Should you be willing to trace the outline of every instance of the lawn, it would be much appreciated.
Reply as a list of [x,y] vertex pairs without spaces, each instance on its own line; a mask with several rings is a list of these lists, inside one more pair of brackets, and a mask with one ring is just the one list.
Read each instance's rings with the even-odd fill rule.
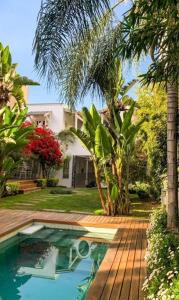
[[[63,210],[67,212],[74,211],[86,212],[91,213],[97,213],[97,211],[101,209],[100,202],[97,190],[92,188],[77,188],[72,190],[73,194],[61,194],[63,195],[56,194],[52,194],[49,192],[53,189],[45,189],[35,192],[13,196],[7,197],[0,199],[0,208],[18,209],[31,210]],[[148,217],[152,210],[157,205],[147,201],[142,201],[138,199],[137,195],[133,195],[131,201],[131,216],[140,217]]]

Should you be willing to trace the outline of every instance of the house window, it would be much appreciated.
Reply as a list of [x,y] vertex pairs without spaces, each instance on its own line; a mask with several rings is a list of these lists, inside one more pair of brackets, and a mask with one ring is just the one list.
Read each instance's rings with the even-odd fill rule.
[[69,160],[66,159],[64,162],[63,169],[63,178],[69,178]]
[[43,126],[43,128],[46,124],[45,120],[37,120],[36,123],[37,128],[39,126]]

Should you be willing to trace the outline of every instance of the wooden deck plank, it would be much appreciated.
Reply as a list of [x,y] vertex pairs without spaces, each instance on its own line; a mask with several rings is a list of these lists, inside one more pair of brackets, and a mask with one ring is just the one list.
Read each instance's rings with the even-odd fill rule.
[[107,300],[111,298],[111,294],[117,274],[119,265],[121,261],[123,253],[127,244],[129,239],[129,235],[131,234],[131,229],[132,225],[130,222],[129,225],[126,229],[125,227],[124,231],[123,236],[122,236],[117,249],[117,253],[113,264],[111,268],[110,272],[106,285],[105,285],[101,299],[102,300]]
[[138,227],[136,223],[134,226],[134,230],[131,243],[130,246],[129,254],[127,260],[126,268],[125,270],[124,279],[122,285],[121,293],[120,296],[120,300],[125,300],[129,298],[130,289],[131,285],[132,272],[134,261],[136,246],[138,231]]
[[144,300],[144,295],[141,288],[143,284],[146,271],[146,267],[144,259],[146,248],[146,230],[148,226],[148,221],[124,217],[116,217],[96,216],[83,214],[73,213],[43,212],[1,209],[0,212],[0,238],[24,226],[36,222],[42,222],[64,224],[110,228],[114,228],[118,230],[113,240],[109,244],[109,248],[89,290],[86,300]]
[[116,300],[120,299],[121,290],[122,290],[123,283],[125,280],[125,275],[128,258],[131,246],[133,239],[134,233],[135,235],[136,225],[138,224],[132,224],[133,226],[130,231],[127,242],[123,251],[122,254],[121,260],[118,266],[117,274],[115,280],[113,287],[112,292],[110,299],[112,300]]
[[146,276],[146,266],[145,257],[147,245],[147,241],[146,234],[147,224],[145,224],[145,228],[143,229],[142,244],[142,250],[140,262],[140,276],[139,293],[139,300],[143,300],[144,298],[144,293],[142,289],[143,284]]
[[139,228],[138,237],[136,243],[136,247],[134,263],[132,271],[131,287],[130,290],[129,300],[138,300],[139,298],[139,294],[140,276],[140,263],[142,248],[143,227],[143,223],[141,223]]

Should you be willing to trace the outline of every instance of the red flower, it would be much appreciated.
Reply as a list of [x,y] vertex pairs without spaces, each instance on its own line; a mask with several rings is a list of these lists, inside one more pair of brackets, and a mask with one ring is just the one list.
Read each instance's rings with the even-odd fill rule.
[[[36,127],[35,129],[34,127],[34,132],[29,138],[29,142],[26,146],[24,150],[24,154],[27,155],[33,155],[31,154],[37,155],[40,161],[50,166],[55,166],[60,164],[61,162],[62,153],[60,148],[60,144],[54,134],[51,130],[46,128]],[[30,122],[26,122],[23,126],[30,126],[31,124]]]

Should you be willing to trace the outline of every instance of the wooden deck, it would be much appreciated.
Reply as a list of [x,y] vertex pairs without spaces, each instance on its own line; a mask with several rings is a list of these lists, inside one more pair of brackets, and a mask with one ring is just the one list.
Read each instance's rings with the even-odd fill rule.
[[78,214],[56,213],[39,212],[4,210],[0,210],[0,237],[2,237],[25,225],[30,224],[35,221],[47,222],[51,223],[70,224],[84,226],[102,227],[111,228],[117,228],[118,230],[97,273],[94,281],[89,290],[86,300],[143,300],[144,296],[141,289],[144,279],[146,270],[144,258],[146,247],[146,230],[148,226],[148,221],[144,220],[140,220],[122,217],[111,217],[97,216]]

